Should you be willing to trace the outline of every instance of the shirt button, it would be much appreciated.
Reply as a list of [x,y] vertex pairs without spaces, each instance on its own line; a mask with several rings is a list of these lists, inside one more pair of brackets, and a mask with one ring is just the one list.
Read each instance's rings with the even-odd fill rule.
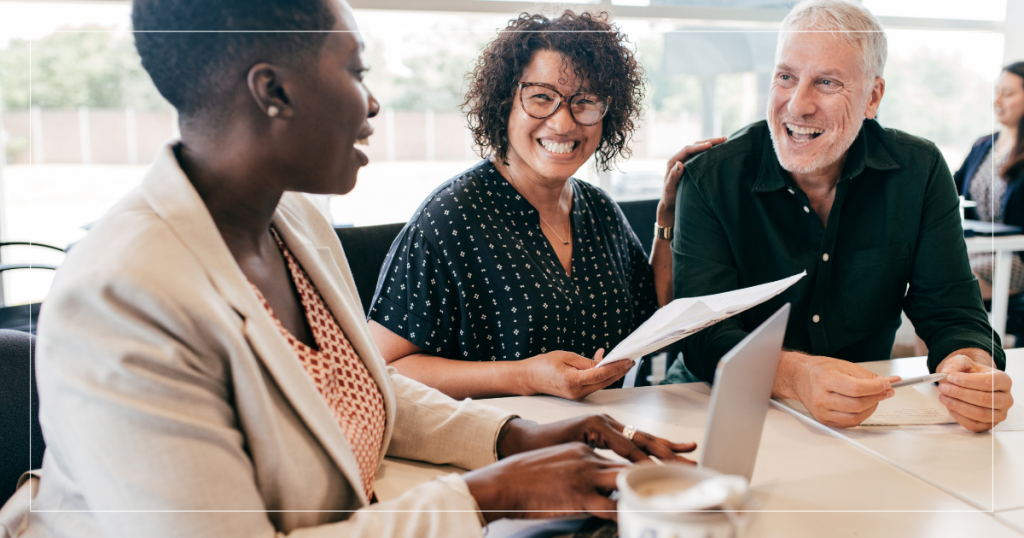
[[788,191],[791,195],[796,193],[795,192],[792,188],[791,188],[787,188]]
[[829,254],[825,253],[824,253],[822,257],[822,260],[826,262],[829,260]]
[[810,210],[809,209],[807,206],[804,206],[803,209],[806,212],[804,213],[809,213]]
[[811,318],[814,323],[818,323],[820,321],[820,317],[819,315],[815,315]]

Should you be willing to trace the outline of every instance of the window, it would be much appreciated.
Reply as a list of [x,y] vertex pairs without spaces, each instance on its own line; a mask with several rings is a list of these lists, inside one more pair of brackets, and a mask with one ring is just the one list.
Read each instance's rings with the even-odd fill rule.
[[[176,116],[155,90],[139,64],[130,36],[130,4],[0,2],[0,129],[4,150],[0,164],[0,237],[6,240],[28,240],[65,246],[82,238],[88,226],[139,183],[160,144],[176,134]],[[366,39],[367,83],[383,105],[368,150],[371,159],[352,194],[325,201],[336,224],[363,225],[405,221],[434,187],[477,162],[460,110],[465,75],[485,43],[514,16],[503,0],[351,1],[358,8],[399,4],[440,10],[356,9],[356,18]],[[778,22],[791,2],[778,0],[611,0],[578,0],[575,10],[610,5],[644,65],[649,79],[645,118],[632,147],[633,156],[609,174],[599,173],[588,163],[577,176],[606,188],[619,200],[658,197],[667,157],[687,144],[710,135],[727,134],[764,117]],[[890,53],[886,72],[887,88],[880,115],[881,123],[936,141],[954,170],[977,137],[992,131],[992,85],[1004,57],[1004,36],[998,31],[1007,15],[1007,0],[864,0],[892,29],[888,30]],[[6,304],[34,301],[46,295],[51,273],[19,270],[4,277]],[[59,262],[61,256],[10,248],[2,252],[3,261]],[[535,3],[536,9],[550,15],[572,5],[565,1]]]

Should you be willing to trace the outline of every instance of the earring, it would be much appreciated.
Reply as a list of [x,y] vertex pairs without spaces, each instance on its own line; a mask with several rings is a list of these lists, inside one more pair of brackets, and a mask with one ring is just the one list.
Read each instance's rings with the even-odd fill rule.
[[272,118],[277,116],[279,114],[279,110],[276,106],[272,105],[268,107],[267,111],[267,115]]

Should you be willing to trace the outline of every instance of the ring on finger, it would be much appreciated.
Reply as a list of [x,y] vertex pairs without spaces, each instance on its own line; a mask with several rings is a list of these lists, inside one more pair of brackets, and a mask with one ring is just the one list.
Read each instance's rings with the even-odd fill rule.
[[631,441],[638,430],[632,425],[626,425],[623,430],[622,433],[625,438]]

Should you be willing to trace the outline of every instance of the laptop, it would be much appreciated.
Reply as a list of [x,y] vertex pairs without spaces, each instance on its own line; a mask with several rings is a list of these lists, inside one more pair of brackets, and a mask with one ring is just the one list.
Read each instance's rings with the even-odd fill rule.
[[701,458],[699,465],[727,474],[743,476],[749,481],[752,477],[766,414],[770,404],[771,394],[791,307],[788,302],[739,343],[720,360],[716,370]]

